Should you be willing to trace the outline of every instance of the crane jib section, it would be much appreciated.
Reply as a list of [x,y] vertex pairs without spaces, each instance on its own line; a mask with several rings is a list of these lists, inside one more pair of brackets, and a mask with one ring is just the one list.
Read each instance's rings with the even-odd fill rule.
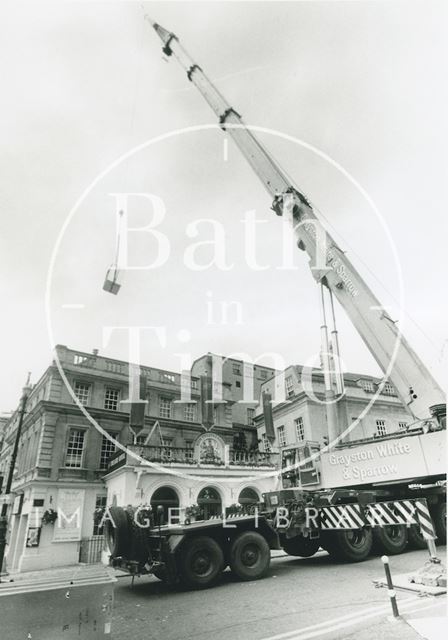
[[307,199],[291,182],[271,155],[244,122],[238,112],[232,107],[182,46],[176,36],[157,24],[152,24],[164,44],[164,53],[177,59],[185,71],[188,80],[196,86],[217,117],[218,124],[235,143],[272,198],[272,210],[288,220],[292,227],[299,248],[307,253],[311,270],[314,278],[329,288],[345,311],[388,380],[393,383],[401,399],[415,418],[422,419],[429,417],[429,407],[445,403],[444,393],[429,371],[401,334],[396,325],[347,257],[320,222]]

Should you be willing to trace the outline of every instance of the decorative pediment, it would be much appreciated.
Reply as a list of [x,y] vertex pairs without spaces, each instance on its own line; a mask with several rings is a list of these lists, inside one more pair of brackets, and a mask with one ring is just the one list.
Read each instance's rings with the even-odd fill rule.
[[207,432],[199,436],[195,443],[195,458],[204,464],[223,464],[224,462],[225,443],[223,439],[214,433]]

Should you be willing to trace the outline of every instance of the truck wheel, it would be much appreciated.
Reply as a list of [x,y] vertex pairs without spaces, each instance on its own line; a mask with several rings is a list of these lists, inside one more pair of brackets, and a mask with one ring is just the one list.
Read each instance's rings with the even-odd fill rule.
[[216,580],[222,572],[224,561],[223,551],[217,542],[212,538],[205,536],[201,536],[187,541],[183,551],[181,548],[180,563],[180,568],[181,578],[184,584],[192,588],[199,589],[211,586]]
[[256,532],[247,531],[240,534],[234,541],[231,547],[230,556],[230,567],[233,573],[241,579],[246,581],[255,580],[262,577],[268,570],[270,563],[270,551],[268,543],[262,535]]
[[431,516],[433,520],[438,543],[443,545],[446,544],[446,502],[442,502],[437,504],[431,512]]
[[159,566],[152,571],[152,575],[153,575],[161,581],[165,583],[167,582],[168,578],[166,568],[163,566]]
[[128,518],[128,515],[124,509],[120,507],[113,506],[108,509],[109,518],[104,521],[104,533],[106,545],[112,558],[122,556],[127,556],[130,547],[131,539],[131,531]]
[[426,549],[427,545],[426,541],[421,532],[419,525],[412,525],[408,530],[408,546],[413,549]]
[[298,536],[293,538],[283,540],[282,546],[285,552],[289,555],[303,557],[311,557],[317,552],[320,546],[320,539],[311,539],[308,537]]
[[364,528],[363,529],[334,531],[326,540],[325,547],[331,556],[337,559],[349,562],[359,562],[365,560],[371,551],[372,543],[372,530]]
[[391,526],[379,527],[375,527],[373,531],[373,552],[379,554],[397,555],[403,552],[407,543],[407,531],[405,525],[389,525]]
[[150,554],[149,551],[149,543],[148,528],[142,527],[135,521],[133,517],[129,517],[129,522],[130,540],[128,553],[132,555],[132,560],[137,560],[144,565]]

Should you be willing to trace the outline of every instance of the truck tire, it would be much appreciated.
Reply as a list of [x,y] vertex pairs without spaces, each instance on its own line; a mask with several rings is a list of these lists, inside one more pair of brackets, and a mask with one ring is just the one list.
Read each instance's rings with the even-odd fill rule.
[[188,540],[180,553],[180,576],[183,583],[190,588],[197,589],[206,588],[214,584],[222,572],[224,564],[224,557],[223,552],[219,544],[213,539],[207,536],[200,536]]
[[329,554],[336,559],[351,562],[359,562],[365,560],[370,553],[372,546],[372,530],[364,528],[355,530],[345,530],[335,531],[329,534],[325,542],[325,547]]
[[242,580],[247,581],[259,579],[268,571],[270,564],[270,549],[268,543],[262,535],[256,532],[247,531],[242,533],[233,541],[230,552],[230,567],[233,573]]
[[434,507],[431,511],[431,516],[433,520],[438,544],[446,544],[446,502],[441,502]]
[[129,548],[129,552],[132,556],[132,560],[137,560],[144,565],[150,555],[148,529],[141,526],[137,523],[133,517],[129,517],[129,533],[130,539]]
[[108,509],[109,517],[104,522],[104,534],[106,545],[112,558],[119,557],[126,557],[129,551],[131,544],[131,530],[128,515],[124,509],[120,507],[113,506]]
[[299,536],[289,539],[285,539],[282,543],[282,547],[287,554],[293,556],[305,557],[305,558],[313,556],[317,552],[320,547],[320,539],[311,539],[308,537]]
[[408,530],[408,547],[412,549],[426,549],[427,545],[426,541],[421,532],[419,525],[412,525]]
[[165,583],[168,581],[168,577],[166,569],[164,566],[158,566],[160,567],[156,567],[152,572],[152,576],[153,575],[162,582]]
[[405,525],[389,525],[391,526],[379,527],[375,527],[373,531],[373,544],[372,549],[374,554],[379,554],[396,555],[401,553],[405,550],[408,537]]

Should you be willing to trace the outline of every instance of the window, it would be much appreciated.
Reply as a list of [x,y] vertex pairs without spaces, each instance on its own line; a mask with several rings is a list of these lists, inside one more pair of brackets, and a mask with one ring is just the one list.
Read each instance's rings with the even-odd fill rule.
[[241,387],[241,383],[238,379],[235,383],[236,387],[239,388]]
[[171,399],[163,397],[160,397],[159,402],[159,413],[160,417],[165,418],[170,418],[171,416],[172,404]]
[[293,395],[294,393],[294,387],[293,380],[292,376],[287,376],[285,380],[285,386],[286,396],[289,397]]
[[384,385],[382,392],[383,394],[388,395],[394,395],[396,394],[394,386],[391,383],[387,382]]
[[168,373],[164,372],[160,372],[160,381],[165,382],[171,383],[175,383],[175,375],[173,374]]
[[360,384],[364,391],[373,393],[375,389],[374,388],[373,382],[370,380],[362,380]]
[[277,428],[277,432],[278,442],[280,447],[284,447],[286,444],[286,442],[285,427],[283,425]]
[[193,458],[194,449],[193,448],[193,441],[191,440],[186,440],[185,443],[185,450],[186,448],[185,454],[185,458],[189,460],[192,460]]
[[406,422],[399,422],[398,425],[399,429],[402,430],[406,430],[408,426],[408,423]]
[[234,375],[241,375],[241,368],[239,364],[235,363],[233,363],[232,366],[232,370]]
[[136,444],[141,445],[145,445],[146,437],[147,439],[147,434],[143,434],[145,435],[138,435],[136,439]]
[[163,452],[165,457],[169,459],[173,458],[172,457],[172,454],[173,438],[165,438],[167,437],[163,438]]
[[255,409],[251,408],[248,408],[247,411],[247,423],[249,426],[253,426],[254,424]]
[[70,429],[69,437],[66,454],[65,466],[73,468],[81,468],[82,464],[83,453],[85,437],[85,431],[77,429]]
[[305,439],[305,432],[303,418],[299,417],[294,420],[296,432],[297,440],[302,443]]
[[106,387],[105,394],[104,405],[104,409],[116,411],[118,410],[119,394],[119,390],[117,389]]
[[113,373],[123,373],[123,366],[121,363],[117,362],[110,361],[106,361],[106,370]]
[[199,381],[194,379],[191,379],[191,390],[198,390],[199,388]]
[[[103,435],[102,440],[100,455],[100,469],[103,470],[107,469],[109,460],[111,456],[116,450],[115,442]],[[111,432],[107,432],[112,438],[116,438],[116,434]]]
[[185,405],[184,410],[184,416],[185,420],[191,422],[195,422],[196,420],[196,405],[192,403],[190,403]]
[[267,378],[267,371],[265,370],[261,370],[260,373],[260,378],[264,380],[268,379]]
[[263,449],[266,453],[270,453],[272,449],[271,446],[271,444],[265,432],[262,435],[262,443]]
[[376,420],[377,434],[378,436],[382,436],[386,435],[387,431],[386,430],[386,425],[384,420]]
[[107,496],[96,496],[95,508],[94,521],[93,531],[93,535],[103,535],[103,527],[99,526],[104,516],[104,511],[107,505]]
[[76,396],[80,402],[83,406],[87,406],[89,402],[90,388],[90,384],[76,381],[74,391]]

